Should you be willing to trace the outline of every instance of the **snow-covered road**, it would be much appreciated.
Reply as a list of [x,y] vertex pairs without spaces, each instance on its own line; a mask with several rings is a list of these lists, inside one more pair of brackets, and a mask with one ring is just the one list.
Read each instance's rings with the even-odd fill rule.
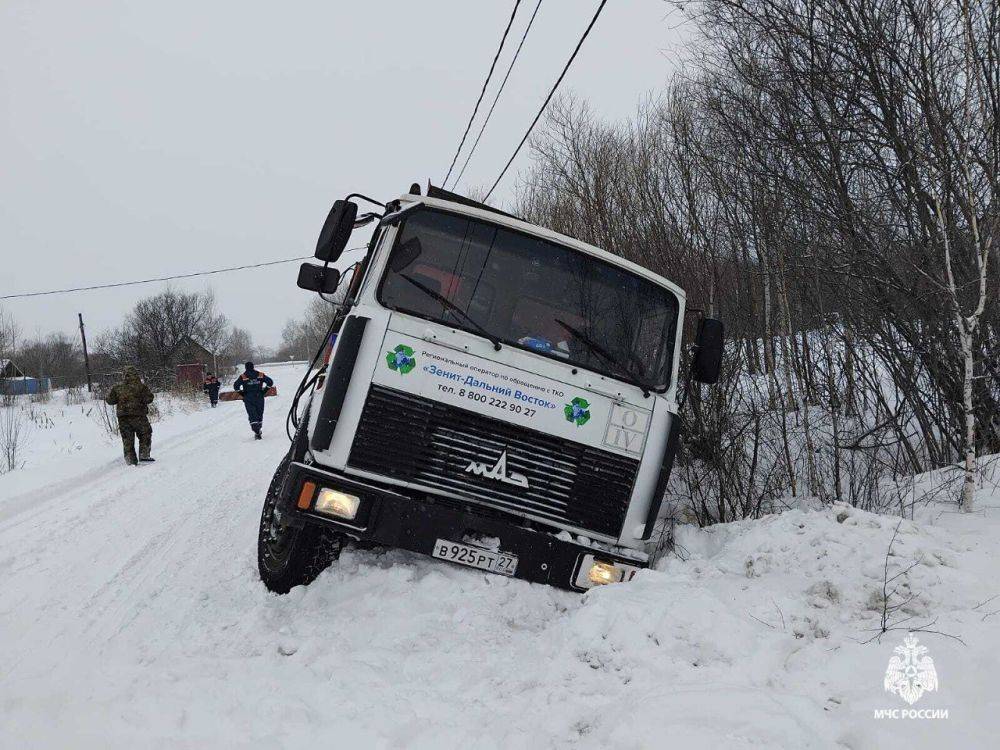
[[[254,579],[254,543],[262,492],[287,444],[283,424],[289,396],[302,371],[297,366],[272,369],[282,395],[268,401],[264,441],[253,441],[241,403],[231,403],[181,416],[181,429],[154,430],[154,464],[126,467],[115,444],[108,445],[104,461],[82,473],[5,499],[0,506],[0,570],[4,595],[0,600],[0,654],[4,731],[50,740],[55,747],[63,737],[92,738],[96,747],[108,738],[143,742],[175,736],[187,710],[182,704],[169,709],[143,682],[171,682],[170,669],[196,655],[220,660],[247,651],[250,631],[261,625],[254,613],[268,598]],[[183,703],[193,708],[206,699],[187,693]]]
[[1000,510],[994,504],[975,520],[949,515],[930,528],[903,523],[898,556],[922,561],[908,576],[919,617],[938,617],[936,629],[961,635],[968,645],[926,634],[942,685],[916,707],[950,709],[948,720],[876,720],[873,710],[906,705],[881,689],[886,663],[903,633],[889,633],[882,643],[863,644],[876,617],[870,595],[880,587],[885,546],[897,520],[840,509],[793,513],[684,535],[685,562],[674,558],[630,584],[596,591],[585,597],[454,567],[400,552],[349,552],[313,584],[280,598],[267,593],[257,579],[254,544],[263,492],[287,444],[282,421],[300,369],[270,368],[282,395],[268,402],[264,442],[253,442],[239,403],[176,415],[156,430],[153,465],[128,469],[112,444],[90,462],[78,460],[70,477],[54,466],[25,467],[28,477],[0,476],[0,747],[167,747],[520,748],[565,747],[637,748],[988,747],[1000,728],[997,675],[1000,617],[982,617],[999,606],[976,606],[999,589]]

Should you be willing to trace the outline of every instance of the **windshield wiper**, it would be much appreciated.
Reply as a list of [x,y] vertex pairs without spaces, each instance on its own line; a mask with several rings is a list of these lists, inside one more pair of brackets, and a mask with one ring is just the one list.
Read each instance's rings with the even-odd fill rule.
[[499,338],[494,335],[473,319],[465,312],[453,302],[437,292],[409,276],[399,272],[399,277],[404,279],[446,307],[459,315],[470,324],[484,337],[491,341],[496,351],[500,351],[502,347]]
[[627,366],[622,364],[602,347],[581,331],[559,319],[553,318],[555,322],[586,346],[590,350],[598,355],[611,365],[619,376],[623,376],[626,381],[640,388],[643,392],[644,397],[648,397],[652,389],[650,385],[646,383]]

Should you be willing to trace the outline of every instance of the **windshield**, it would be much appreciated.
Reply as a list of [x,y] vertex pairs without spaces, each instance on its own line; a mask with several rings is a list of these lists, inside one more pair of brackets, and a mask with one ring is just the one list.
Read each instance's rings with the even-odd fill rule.
[[625,270],[567,247],[475,219],[431,210],[418,210],[402,222],[377,296],[384,306],[475,333],[496,343],[526,349],[655,390],[665,390],[670,380],[678,307],[677,297],[666,289]]

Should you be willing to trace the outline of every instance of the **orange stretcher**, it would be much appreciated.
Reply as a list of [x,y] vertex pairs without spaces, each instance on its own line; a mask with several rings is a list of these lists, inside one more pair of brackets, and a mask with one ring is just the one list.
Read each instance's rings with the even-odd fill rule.
[[[219,393],[219,401],[226,401],[224,402],[243,400],[243,395],[241,392],[233,391],[228,391]],[[272,386],[264,393],[265,397],[277,396],[278,394],[276,387]]]

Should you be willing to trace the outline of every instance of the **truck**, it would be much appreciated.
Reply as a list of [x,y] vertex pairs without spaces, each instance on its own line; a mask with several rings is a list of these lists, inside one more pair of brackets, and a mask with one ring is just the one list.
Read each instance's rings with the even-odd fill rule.
[[[297,284],[310,291],[340,296],[323,359],[320,350],[296,394],[290,415],[291,444],[267,491],[259,526],[258,567],[264,586],[278,594],[310,582],[348,546],[399,548],[493,574],[584,592],[598,586],[629,581],[651,562],[648,549],[679,441],[678,397],[686,295],[677,284],[623,258],[438,187],[413,185],[406,194],[385,204],[357,193],[335,203],[320,234],[315,255],[323,264],[304,263]],[[718,379],[723,349],[723,323],[700,316],[687,377],[708,384]],[[372,223],[376,228],[350,278],[335,269],[355,228]],[[375,207],[359,216],[362,201]]]

